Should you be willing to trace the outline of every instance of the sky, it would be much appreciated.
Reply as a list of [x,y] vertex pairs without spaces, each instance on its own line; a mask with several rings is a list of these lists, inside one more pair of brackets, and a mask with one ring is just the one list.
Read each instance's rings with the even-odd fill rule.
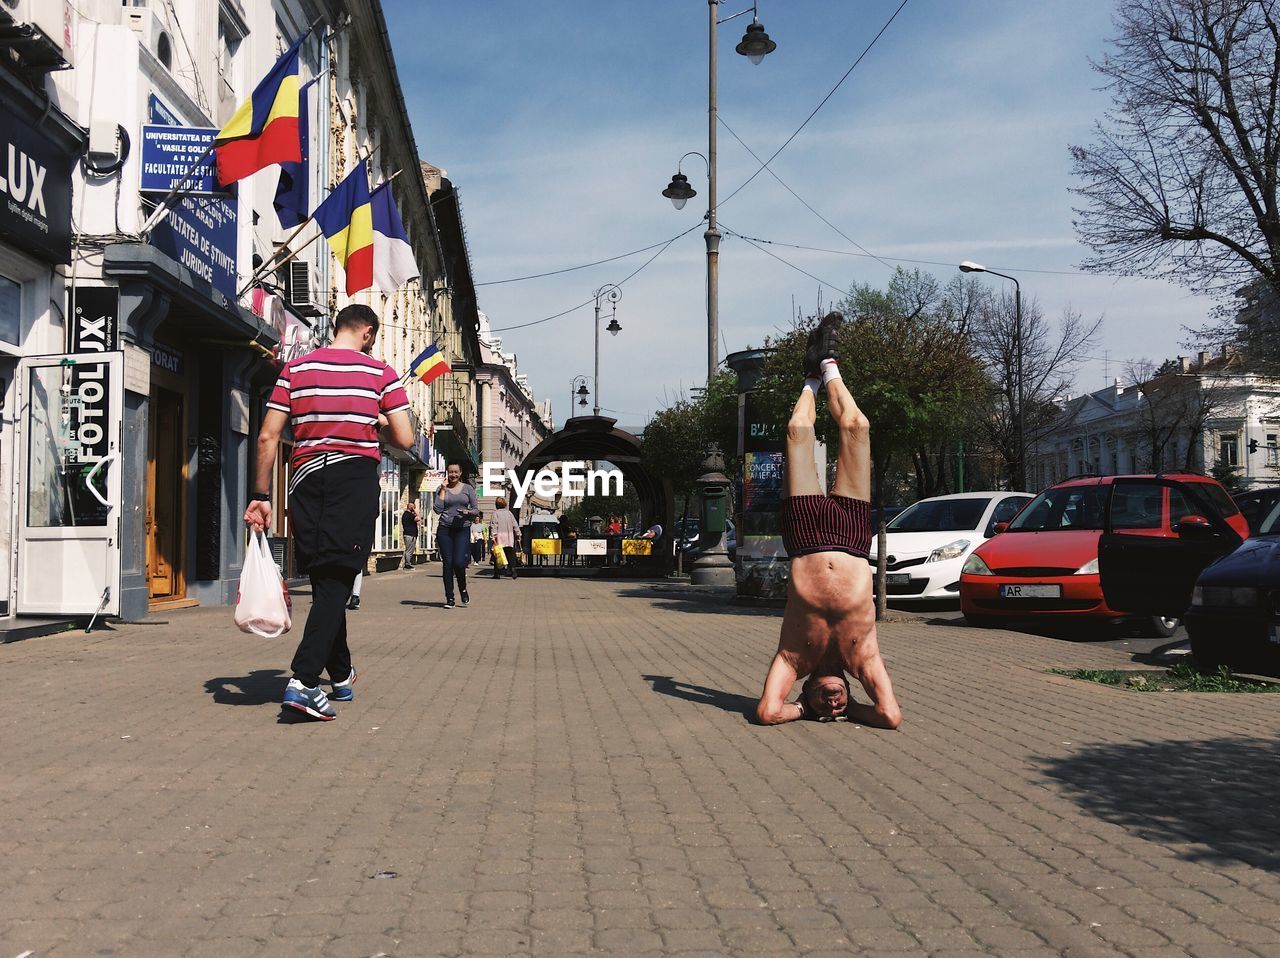
[[[1088,144],[1110,101],[1089,61],[1102,55],[1113,29],[1111,0],[909,0],[854,70],[768,168],[731,196],[761,166],[741,143],[765,160],[795,133],[893,15],[902,0],[758,0],[759,18],[778,48],[757,66],[735,52],[751,13],[718,28],[718,147],[721,358],[789,328],[792,316],[825,310],[858,282],[884,287],[896,266],[929,271],[945,283],[964,259],[1019,277],[1025,302],[1035,300],[1052,321],[1069,309],[1103,320],[1097,344],[1080,357],[1077,391],[1101,389],[1133,359],[1161,360],[1185,352],[1186,327],[1204,323],[1214,302],[1166,282],[1080,273],[1087,250],[1074,239],[1069,144]],[[707,153],[708,5],[702,0],[649,0],[645,2],[382,0],[420,154],[445,170],[460,193],[479,304],[539,398],[551,397],[557,427],[564,421],[573,377],[593,374],[595,290],[620,282],[617,337],[600,334],[600,406],[624,427],[641,427],[650,415],[706,381],[706,163],[692,155],[681,166],[699,195],[678,212],[661,195],[685,152]],[[583,270],[571,268],[657,245],[645,252]],[[717,8],[722,19],[743,8],[727,0]],[[841,365],[856,385],[856,356]],[[730,233],[774,243],[760,248]],[[516,282],[506,280],[562,270],[555,275]],[[689,230],[647,264],[662,244]]]

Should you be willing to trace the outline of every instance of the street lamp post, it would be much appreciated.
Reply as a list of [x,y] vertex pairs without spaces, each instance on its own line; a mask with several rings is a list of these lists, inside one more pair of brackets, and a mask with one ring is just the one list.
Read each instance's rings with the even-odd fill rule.
[[600,413],[599,380],[599,354],[600,315],[602,301],[610,304],[612,311],[611,319],[606,331],[615,336],[621,331],[621,327],[616,318],[616,305],[622,297],[621,289],[615,284],[608,284],[594,291],[593,295],[595,302],[595,360],[593,386],[594,394],[594,415],[598,417]]
[[[721,236],[717,226],[717,30],[718,26],[751,12],[753,18],[735,52],[749,58],[753,64],[758,64],[777,47],[759,22],[757,5],[723,19],[717,19],[716,12],[721,0],[708,0],[709,24],[708,121],[708,152],[706,158],[708,170],[707,228],[704,234],[707,259],[707,289],[708,383],[714,376],[718,367],[718,253]],[[671,199],[677,210],[696,194],[679,169],[663,195]]]
[[1013,478],[1017,491],[1026,491],[1026,473],[1024,427],[1023,327],[1020,288],[1019,282],[1015,277],[992,270],[971,261],[965,261],[959,264],[959,269],[963,272],[984,272],[1012,281],[1015,287],[1015,328],[1014,332],[1016,409],[1014,422],[1017,457]]
[[573,416],[573,411],[574,397],[578,396],[578,405],[585,407],[587,403],[586,397],[589,393],[586,384],[589,379],[585,374],[581,374],[574,377],[571,381],[571,396],[566,421]]

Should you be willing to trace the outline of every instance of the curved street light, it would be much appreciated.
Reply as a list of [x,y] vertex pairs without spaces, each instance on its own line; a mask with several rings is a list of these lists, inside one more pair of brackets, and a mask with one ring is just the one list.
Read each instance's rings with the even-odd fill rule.
[[[708,186],[705,240],[707,260],[707,286],[708,383],[714,378],[718,365],[718,253],[721,234],[717,227],[717,82],[718,64],[717,27],[751,12],[753,18],[735,51],[758,64],[778,46],[769,37],[758,17],[758,4],[754,2],[751,8],[718,20],[715,13],[721,0],[709,0],[708,145],[706,160],[708,168]],[[678,167],[677,173],[663,193],[678,210],[697,194]]]
[[1024,424],[1023,338],[1023,329],[1020,284],[1016,277],[995,271],[975,262],[965,260],[957,266],[963,273],[988,273],[1013,282],[1015,289],[1015,323],[1014,338],[1016,409],[1014,422],[1017,457],[1013,479],[1017,491],[1026,491],[1026,474]]
[[607,284],[593,292],[595,303],[595,360],[593,385],[594,389],[594,402],[593,413],[597,418],[600,414],[599,393],[599,350],[600,314],[602,302],[606,302],[611,306],[612,314],[607,331],[614,335],[621,331],[621,327],[616,318],[616,305],[622,297],[622,292],[618,284]]
[[574,397],[578,397],[578,405],[584,407],[588,405],[586,397],[590,394],[586,384],[591,378],[584,374],[580,374],[573,377],[571,381],[571,396],[566,421],[573,417]]

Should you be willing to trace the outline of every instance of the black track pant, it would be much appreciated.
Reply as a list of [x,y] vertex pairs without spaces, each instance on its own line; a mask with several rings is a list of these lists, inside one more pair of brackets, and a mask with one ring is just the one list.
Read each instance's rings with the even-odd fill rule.
[[331,681],[344,681],[351,673],[351,657],[347,641],[346,604],[351,594],[356,572],[348,568],[329,566],[318,566],[311,569],[310,576],[312,603],[303,634],[291,666],[295,678],[310,689],[319,685],[321,673],[327,671]]

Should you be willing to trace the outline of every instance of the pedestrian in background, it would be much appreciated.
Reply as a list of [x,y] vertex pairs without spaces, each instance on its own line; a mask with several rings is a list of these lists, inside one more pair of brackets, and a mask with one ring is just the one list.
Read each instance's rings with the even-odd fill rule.
[[[517,554],[520,548],[521,537],[518,520],[508,508],[507,500],[501,497],[496,500],[496,509],[491,524],[492,546],[495,550],[502,549],[506,560],[506,568],[510,579],[517,579]],[[495,578],[499,573],[499,569],[495,568]]]
[[445,599],[445,609],[455,609],[455,578],[457,583],[457,593],[463,607],[469,606],[469,595],[467,589],[466,570],[470,560],[471,546],[471,523],[480,513],[476,493],[473,487],[463,482],[461,465],[457,462],[448,464],[445,483],[433,497],[433,511],[440,516],[437,534],[437,544],[443,568]]
[[411,449],[415,439],[408,413],[409,401],[396,371],[370,354],[380,329],[378,315],[365,304],[344,306],[334,319],[332,344],[287,362],[268,400],[256,446],[254,481],[243,521],[258,530],[270,527],[272,511],[270,490],[281,436],[287,424],[292,426],[292,479],[287,493],[297,566],[310,577],[312,604],[292,665],[292,674],[281,705],[325,722],[337,717],[328,695],[319,687],[321,674],[328,672],[335,701],[350,701],[356,674],[347,644],[346,609],[357,573],[364,568],[374,538],[378,507],[380,440],[401,449]]
[[402,531],[404,543],[404,568],[409,569],[414,568],[416,549],[420,531],[419,526],[418,506],[416,501],[410,500],[401,517]]
[[471,530],[471,553],[472,561],[477,563],[482,562],[487,552],[488,530],[487,526],[483,521],[483,515],[481,511],[472,523]]

